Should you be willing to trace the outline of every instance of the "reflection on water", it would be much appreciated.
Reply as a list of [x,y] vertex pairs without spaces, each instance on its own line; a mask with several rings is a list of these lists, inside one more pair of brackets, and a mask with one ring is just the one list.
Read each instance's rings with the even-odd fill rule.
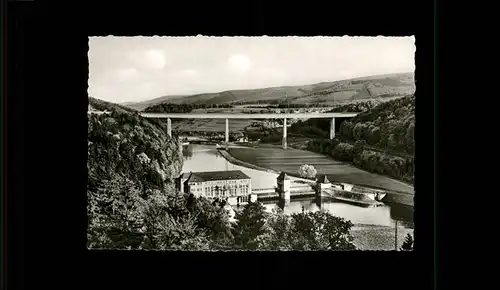
[[193,154],[193,152],[192,145],[183,145],[183,149],[182,152],[184,159],[184,160],[188,160],[192,158]]
[[405,209],[399,208],[397,209],[399,216],[394,216],[392,207],[387,205],[375,207],[365,207],[357,206],[335,201],[326,197],[321,198],[315,198],[299,199],[293,200],[288,203],[282,201],[270,202],[265,202],[264,205],[269,212],[274,208],[279,206],[286,214],[299,213],[303,211],[308,212],[313,212],[321,210],[325,210],[335,215],[350,221],[355,224],[368,224],[386,226],[393,226],[395,220],[401,221],[400,226],[413,228],[413,223],[411,222],[413,218],[413,210],[410,208]]
[[390,208],[390,216],[393,221],[397,221],[402,223],[405,227],[412,228],[413,230],[414,226],[413,222],[414,218],[414,214],[413,207],[404,205],[396,204],[392,204]]
[[[366,224],[386,226],[393,226],[397,219],[399,226],[413,228],[413,208],[401,205],[385,205],[377,207],[362,207],[335,201],[329,198],[324,197],[322,198],[313,198],[295,199],[287,203],[278,201],[264,202],[266,209],[270,211],[275,207],[279,207],[287,214],[304,212],[313,212],[321,210],[326,210],[337,216],[344,218],[355,224]],[[190,153],[183,153],[185,157],[183,172],[230,170],[240,170],[252,178],[251,182],[253,189],[262,188],[273,188],[276,184],[277,174],[269,173],[247,168],[232,164],[219,154],[214,146],[206,145],[190,145],[184,147],[184,151],[190,151]]]

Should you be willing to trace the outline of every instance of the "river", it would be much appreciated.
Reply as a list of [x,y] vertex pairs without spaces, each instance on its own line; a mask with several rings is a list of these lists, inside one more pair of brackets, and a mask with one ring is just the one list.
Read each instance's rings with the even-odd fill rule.
[[[293,200],[288,204],[281,206],[285,213],[297,213],[303,210],[307,212],[311,211],[326,210],[337,216],[350,220],[353,224],[392,227],[398,222],[398,227],[409,229],[413,229],[413,208],[400,205],[386,205],[370,208],[362,207],[334,201],[328,198],[322,198],[320,201],[315,198]],[[211,145],[198,145],[190,144],[189,146],[185,146],[183,151],[184,161],[183,172],[234,170],[240,170],[251,177],[252,189],[267,188],[275,187],[278,174],[270,173],[247,168],[230,163],[218,153],[215,146]],[[274,202],[265,202],[264,205],[268,210],[280,205],[278,201]]]

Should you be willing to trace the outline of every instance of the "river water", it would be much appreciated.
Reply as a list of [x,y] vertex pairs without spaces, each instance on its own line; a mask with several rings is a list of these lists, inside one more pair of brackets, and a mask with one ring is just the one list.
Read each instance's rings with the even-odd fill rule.
[[[292,200],[286,205],[281,204],[277,201],[264,203],[265,208],[270,210],[278,206],[282,208],[285,213],[297,213],[303,210],[307,212],[313,211],[317,211],[321,209],[326,210],[339,217],[349,220],[354,224],[363,225],[386,226],[394,226],[397,220],[398,227],[413,229],[413,208],[400,205],[385,205],[377,207],[367,208],[334,201],[324,197],[320,199],[316,198],[311,198]],[[251,177],[252,189],[265,188],[271,188],[275,186],[278,174],[270,173],[247,168],[230,163],[222,156],[218,152],[215,146],[211,145],[198,145],[190,144],[189,146],[185,146],[183,151],[184,161],[183,172],[235,170],[240,170]]]

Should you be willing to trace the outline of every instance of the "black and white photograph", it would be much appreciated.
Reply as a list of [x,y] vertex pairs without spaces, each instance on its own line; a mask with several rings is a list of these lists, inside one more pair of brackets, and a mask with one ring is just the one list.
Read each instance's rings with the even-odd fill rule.
[[109,36],[89,37],[87,199],[87,249],[92,250],[227,251],[414,251],[415,91],[415,37],[363,36],[313,37],[214,37],[198,35],[189,37],[143,36],[131,37]]

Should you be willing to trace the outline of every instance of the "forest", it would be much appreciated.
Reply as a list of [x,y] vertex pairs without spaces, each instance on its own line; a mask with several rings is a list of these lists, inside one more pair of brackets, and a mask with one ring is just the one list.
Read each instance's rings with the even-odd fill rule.
[[415,97],[413,95],[382,103],[369,110],[363,112],[352,119],[341,124],[340,131],[340,137],[346,140],[356,141],[360,140],[364,141],[368,144],[377,148],[386,149],[411,155],[414,155],[414,139],[415,117]]
[[340,105],[335,107],[331,110],[328,112],[363,112],[371,109],[380,104],[382,102],[375,100],[368,100],[370,101],[366,101],[351,103]]
[[111,112],[107,114],[88,114],[88,160],[87,207],[88,219],[87,248],[98,249],[223,250],[355,250],[350,233],[352,223],[326,212],[302,213],[286,215],[278,210],[267,212],[261,203],[250,203],[236,210],[235,221],[230,221],[222,200],[209,200],[204,198],[178,192],[174,186],[176,178],[181,174],[183,162],[177,138],[170,138],[157,123],[139,116],[137,112],[118,109],[112,105],[89,99],[90,105]]
[[230,104],[181,104],[163,103],[147,107],[143,112],[154,113],[189,113],[196,109],[222,108],[230,108],[234,107]]

